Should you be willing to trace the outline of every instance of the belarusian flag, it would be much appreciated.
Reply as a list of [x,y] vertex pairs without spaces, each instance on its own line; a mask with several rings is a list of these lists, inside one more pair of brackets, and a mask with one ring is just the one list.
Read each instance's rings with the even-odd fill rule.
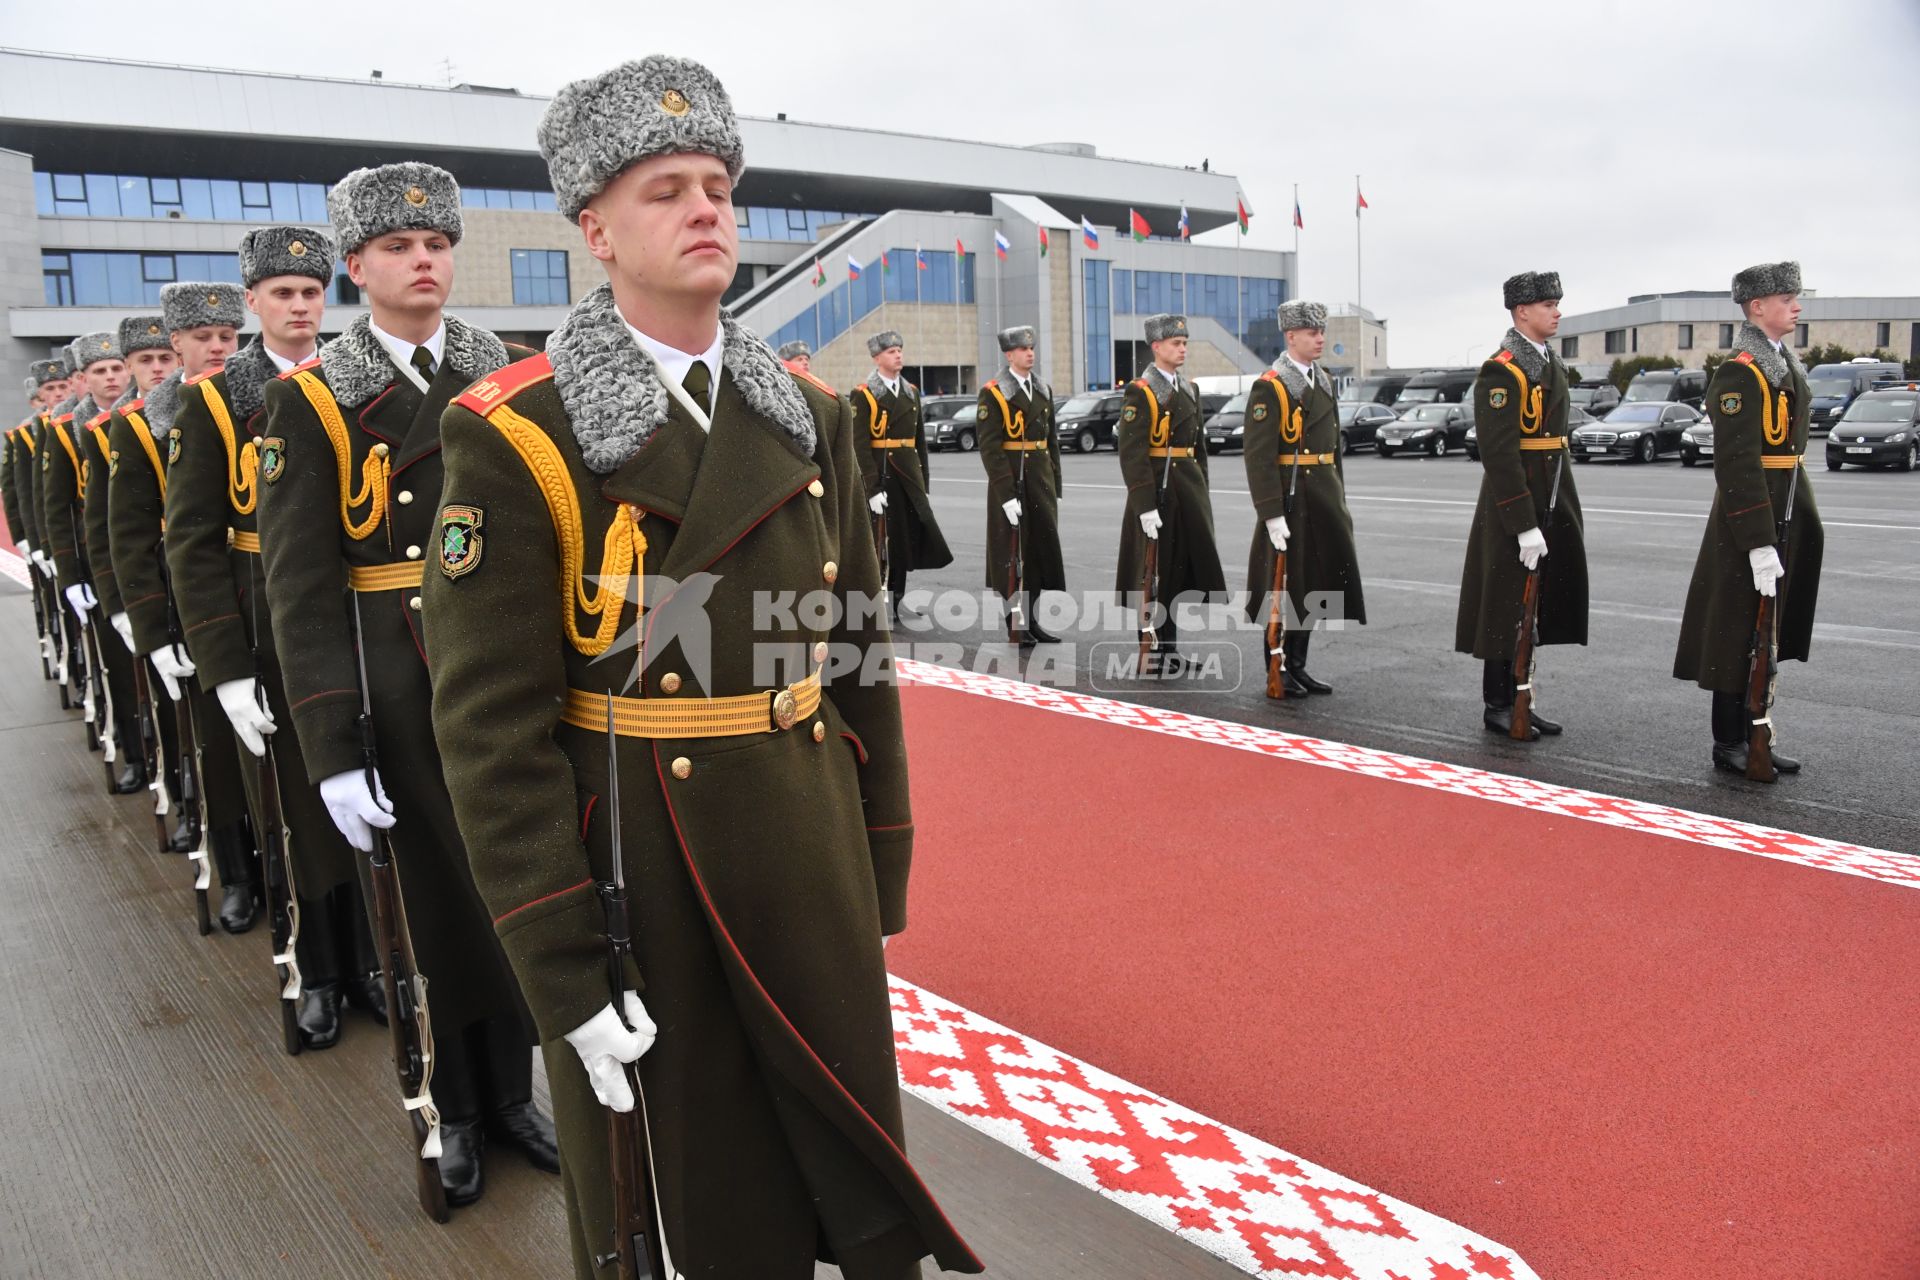
[[1129,215],[1132,238],[1137,242],[1145,241],[1152,234],[1151,229],[1146,219],[1135,210],[1130,208]]
[[1040,252],[1040,256],[1044,258],[1048,253],[1050,242],[1047,228],[1043,226],[1039,226],[1038,232]]
[[881,263],[883,275],[890,273],[890,261],[888,253],[884,249],[881,258]]
[[1250,219],[1252,215],[1244,200],[1244,197],[1237,196],[1236,205],[1239,228],[1241,234],[1245,234],[1249,228]]
[[826,275],[823,264],[820,259],[816,257],[815,271],[812,282],[817,288],[826,282]]

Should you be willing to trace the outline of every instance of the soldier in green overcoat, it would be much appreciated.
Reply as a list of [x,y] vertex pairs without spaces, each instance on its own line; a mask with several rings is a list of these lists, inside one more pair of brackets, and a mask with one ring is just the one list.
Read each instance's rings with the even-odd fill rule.
[[[471,1204],[484,1190],[483,1148],[488,1137],[515,1145],[540,1169],[559,1171],[550,1120],[531,1102],[532,1024],[471,872],[432,721],[432,691],[421,628],[421,582],[443,483],[439,414],[461,389],[507,364],[510,351],[496,336],[444,311],[462,227],[460,190],[451,173],[430,164],[407,162],[353,171],[329,190],[329,215],[350,276],[366,297],[370,311],[322,349],[317,359],[282,374],[265,387],[266,424],[261,438],[259,523],[272,629],[291,713],[308,773],[342,836],[362,853],[372,851],[375,827],[389,828],[418,968],[429,984],[436,1056],[432,1088],[441,1118],[439,1172],[450,1205]],[[366,768],[360,728],[364,695],[370,698],[379,769]]]
[[[1712,693],[1712,760],[1717,769],[1746,774],[1751,726],[1771,715],[1771,708],[1748,705],[1748,675],[1756,639],[1757,608],[1763,595],[1774,599],[1778,623],[1778,660],[1808,660],[1823,558],[1824,532],[1802,457],[1806,448],[1811,402],[1805,369],[1787,341],[1799,321],[1800,264],[1784,261],[1748,267],[1732,278],[1732,297],[1745,315],[1730,358],[1717,368],[1705,402],[1714,427],[1715,495],[1686,599],[1674,669],[1675,678],[1692,681]],[[1770,757],[1777,772],[1798,773],[1802,763],[1775,750]]]
[[1248,392],[1243,458],[1257,520],[1249,551],[1249,620],[1264,625],[1271,614],[1277,551],[1286,551],[1287,627],[1284,643],[1284,682],[1287,697],[1332,693],[1331,686],[1306,672],[1311,633],[1325,622],[1365,624],[1366,612],[1351,516],[1346,503],[1336,394],[1327,373],[1318,364],[1325,347],[1326,306],[1315,302],[1292,301],[1279,308],[1278,321],[1287,349]]
[[[1524,272],[1507,279],[1502,299],[1513,320],[1498,353],[1483,364],[1474,389],[1478,445],[1483,475],[1465,557],[1456,622],[1456,650],[1483,660],[1483,723],[1490,732],[1510,735],[1517,688],[1513,665],[1522,620],[1525,585],[1530,572],[1539,569],[1536,645],[1586,644],[1588,632],[1588,582],[1582,512],[1567,452],[1569,394],[1572,378],[1549,342],[1558,330],[1562,289],[1558,272]],[[1531,704],[1529,741],[1563,732],[1562,725],[1541,715],[1537,690]]]
[[[731,192],[744,156],[725,89],[698,63],[657,55],[562,88],[539,127],[557,200],[610,278],[578,303],[539,356],[473,385],[444,415],[447,482],[424,595],[436,729],[462,756],[449,778],[479,884],[538,1021],[560,1130],[573,1271],[580,1280],[612,1273],[595,1261],[614,1245],[606,1107],[634,1108],[624,1065],[638,1061],[667,1252],[684,1275],[808,1280],[824,1258],[853,1280],[905,1280],[929,1252],[950,1270],[979,1270],[906,1159],[881,936],[903,929],[913,835],[902,728],[864,491],[844,402],[785,369],[768,346],[720,310],[738,252]],[[619,824],[634,965],[610,982],[604,899]],[[618,809],[608,784],[610,710],[618,746]]]
[[1196,387],[1179,373],[1185,362],[1189,335],[1185,315],[1155,315],[1146,319],[1144,330],[1153,354],[1153,366],[1126,388],[1117,441],[1122,477],[1127,489],[1116,568],[1116,594],[1138,614],[1145,587],[1144,568],[1148,541],[1158,542],[1157,580],[1153,588],[1154,615],[1150,620],[1156,650],[1172,652],[1176,644],[1175,602],[1183,597],[1201,600],[1226,592],[1226,582],[1215,540],[1201,405]]
[[849,393],[856,456],[863,474],[867,503],[875,519],[886,522],[888,546],[888,591],[895,610],[910,569],[942,569],[954,559],[930,506],[928,448],[925,437],[919,388],[902,376],[904,352],[900,333],[890,330],[870,336],[867,344],[875,369]]
[[1021,580],[1017,587],[1025,609],[1023,637],[1030,642],[1055,642],[1032,615],[1041,591],[1066,589],[1058,522],[1061,476],[1059,445],[1054,427],[1051,389],[1034,374],[1037,332],[1033,326],[1016,326],[999,332],[998,341],[1008,363],[980,390],[977,412],[979,453],[989,481],[986,509],[986,586],[1012,605],[1016,602],[1008,597],[1016,548],[1021,556]]

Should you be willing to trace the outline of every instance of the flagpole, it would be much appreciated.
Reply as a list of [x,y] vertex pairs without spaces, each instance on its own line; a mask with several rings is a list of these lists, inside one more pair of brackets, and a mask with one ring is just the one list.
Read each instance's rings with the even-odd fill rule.
[[1002,289],[1005,258],[999,247],[999,230],[996,222],[995,230],[996,292],[996,329],[1004,329],[1004,318],[1002,304]]
[[[1236,290],[1236,337],[1245,347],[1246,343],[1246,331],[1244,311],[1245,282],[1243,260],[1244,231],[1240,222],[1240,208],[1236,207],[1236,248],[1234,261]],[[1245,373],[1243,369],[1237,381],[1236,391],[1245,391]]]
[[1363,306],[1363,262],[1362,233],[1363,221],[1362,216],[1360,175],[1356,174],[1356,308]]

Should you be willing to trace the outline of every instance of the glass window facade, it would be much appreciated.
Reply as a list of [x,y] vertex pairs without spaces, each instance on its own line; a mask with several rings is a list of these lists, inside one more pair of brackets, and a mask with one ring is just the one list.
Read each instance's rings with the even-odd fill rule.
[[326,185],[317,183],[261,182],[219,179],[35,172],[36,211],[43,216],[187,219],[326,224]]
[[[768,338],[775,348],[793,340],[805,341],[816,351],[878,308],[883,301],[914,302],[917,287],[921,303],[967,304],[975,301],[975,255],[943,251],[926,251],[927,269],[921,272],[915,265],[913,249],[887,249],[884,264],[880,257],[863,264],[859,280],[851,280],[843,273],[836,283],[834,266],[824,263],[829,276],[816,302]],[[842,258],[841,273],[847,272]]]
[[[179,281],[203,281],[242,282],[237,254],[50,251],[42,254],[44,295],[47,306],[81,306],[158,307],[162,286]],[[359,302],[359,293],[345,277],[343,263],[327,293],[328,302]]]
[[558,210],[552,191],[519,190],[462,186],[462,205],[466,208],[507,209],[512,210],[554,212]]
[[1085,345],[1086,382],[1089,388],[1105,388],[1113,382],[1110,291],[1112,283],[1111,276],[1120,274],[1109,270],[1110,264],[1104,260],[1088,258],[1083,260],[1084,323],[1082,327]]
[[510,251],[513,301],[515,305],[564,305],[571,301],[568,280],[568,256],[565,251],[516,249]]
[[1287,283],[1284,279],[1211,274],[1131,270],[1112,267],[1106,260],[1083,259],[1083,331],[1086,343],[1086,375],[1089,388],[1111,387],[1114,377],[1111,315],[1151,315],[1169,312],[1213,318],[1256,353],[1263,353],[1265,343],[1257,336],[1263,323],[1270,331],[1277,309],[1288,300]]
[[[925,269],[917,267],[913,248],[891,248],[886,254],[892,268],[884,274],[885,301],[959,304],[975,303],[975,254],[958,255],[952,251],[925,251],[921,255],[926,264]],[[956,273],[956,256],[960,264]]]
[[811,242],[817,239],[821,228],[844,222],[868,218],[874,215],[843,211],[816,210],[753,206],[735,206],[736,221],[743,239]]

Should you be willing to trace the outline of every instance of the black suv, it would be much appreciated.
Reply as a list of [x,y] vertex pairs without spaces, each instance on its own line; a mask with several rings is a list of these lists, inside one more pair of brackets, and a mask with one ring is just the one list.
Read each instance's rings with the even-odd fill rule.
[[1621,394],[1609,381],[1582,381],[1570,389],[1569,396],[1571,405],[1581,408],[1594,417],[1603,417],[1621,402]]
[[922,402],[923,429],[929,450],[956,449],[966,453],[977,449],[977,398],[970,395],[928,396]]
[[1702,409],[1708,380],[1704,370],[1672,369],[1652,369],[1642,371],[1631,380],[1621,403],[1626,404],[1657,402],[1683,403],[1697,410]]
[[1124,391],[1115,390],[1084,393],[1073,397],[1058,409],[1055,428],[1062,450],[1072,449],[1085,453],[1104,446],[1118,446],[1116,433],[1124,401]]

